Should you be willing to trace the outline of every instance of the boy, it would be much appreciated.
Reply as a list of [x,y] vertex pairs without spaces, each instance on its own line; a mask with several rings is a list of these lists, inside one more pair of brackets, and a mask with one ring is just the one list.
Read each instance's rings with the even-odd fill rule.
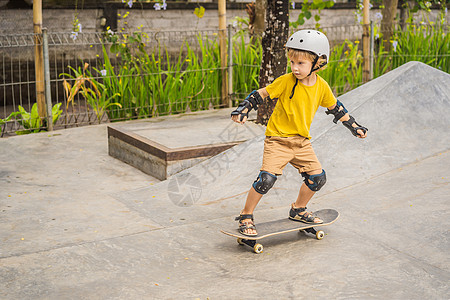
[[326,175],[311,146],[309,130],[314,116],[319,106],[327,107],[326,113],[334,116],[334,124],[339,120],[356,136],[365,139],[368,129],[358,124],[353,117],[349,115],[342,103],[336,99],[327,83],[316,72],[328,63],[330,49],[328,40],[323,33],[313,30],[301,30],[294,33],[287,41],[286,46],[292,72],[279,77],[266,87],[253,92],[230,114],[233,121],[242,124],[246,122],[249,113],[252,109],[256,109],[268,95],[273,99],[278,98],[276,105],[267,125],[263,157],[263,163],[259,174],[248,194],[244,209],[236,219],[239,223],[239,231],[243,234],[249,236],[257,236],[256,226],[253,221],[253,211],[264,194],[270,190],[286,165],[290,163],[297,169],[304,179],[296,202],[291,205],[289,216],[291,220],[318,224],[324,222],[307,211],[306,206],[314,194],[322,188],[326,181]]

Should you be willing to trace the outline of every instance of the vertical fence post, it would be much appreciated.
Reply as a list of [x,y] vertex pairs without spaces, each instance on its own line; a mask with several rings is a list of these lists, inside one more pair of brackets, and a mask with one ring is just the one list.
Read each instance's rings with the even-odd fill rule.
[[374,76],[374,36],[374,24],[372,20],[370,23],[370,67],[369,80],[372,80]]
[[221,100],[221,106],[228,107],[229,103],[227,99],[228,90],[227,83],[228,80],[227,75],[227,63],[226,58],[227,54],[226,47],[226,35],[225,37],[226,31],[226,0],[219,0],[218,3],[219,25],[219,46],[220,50],[221,72],[222,79]]
[[369,81],[370,79],[370,59],[369,55],[370,49],[370,36],[369,32],[370,30],[369,19],[370,21],[369,13],[369,9],[370,1],[368,0],[363,0],[363,38],[362,36],[363,42],[363,57],[364,61],[363,66],[363,82],[365,83]]
[[232,107],[233,106],[232,102],[233,88],[233,52],[232,31],[232,26],[230,23],[228,26],[228,107]]
[[38,108],[38,112],[40,119],[41,127],[46,117],[45,97],[44,84],[43,54],[42,31],[42,0],[34,0],[33,3],[33,24],[34,30],[35,52],[35,63],[36,95],[36,99]]
[[44,67],[45,89],[45,95],[47,111],[47,127],[48,131],[52,131],[53,129],[52,105],[51,91],[50,82],[50,73],[49,60],[48,37],[47,28],[43,28],[42,30],[43,34],[43,49]]

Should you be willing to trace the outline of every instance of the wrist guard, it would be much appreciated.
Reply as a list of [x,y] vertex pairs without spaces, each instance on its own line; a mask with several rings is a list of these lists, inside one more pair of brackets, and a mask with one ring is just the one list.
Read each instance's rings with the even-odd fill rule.
[[[252,109],[257,110],[259,105],[263,103],[263,100],[259,93],[255,90],[254,90],[238,105],[237,109],[232,112],[230,116],[236,115],[240,115],[240,119],[241,121],[245,118],[243,117],[248,117],[248,114]],[[243,112],[246,108],[247,110],[245,113]]]
[[337,124],[337,121],[341,119],[348,111],[344,106],[338,99],[336,105],[334,109],[325,111],[325,112],[328,116],[330,114],[334,115],[333,123]]
[[[368,130],[368,128],[364,127],[357,123],[353,117],[351,115],[350,118],[348,121],[344,121],[342,122],[344,126],[348,128],[355,137],[358,137],[359,135],[357,132],[357,130],[362,130],[365,134]],[[357,127],[353,127],[353,123],[357,125]]]

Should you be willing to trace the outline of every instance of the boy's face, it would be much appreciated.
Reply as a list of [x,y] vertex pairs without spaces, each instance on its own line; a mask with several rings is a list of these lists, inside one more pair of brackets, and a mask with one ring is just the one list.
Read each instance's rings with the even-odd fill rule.
[[311,70],[312,66],[312,61],[302,55],[298,55],[294,57],[291,56],[289,59],[290,59],[290,63],[291,69],[293,73],[297,79],[301,80],[307,77]]

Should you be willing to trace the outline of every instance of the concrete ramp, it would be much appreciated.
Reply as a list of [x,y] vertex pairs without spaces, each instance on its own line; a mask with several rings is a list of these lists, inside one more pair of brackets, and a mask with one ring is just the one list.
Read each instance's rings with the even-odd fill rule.
[[[309,235],[295,232],[261,240],[265,252],[257,255],[218,230],[228,228],[242,208],[247,193],[261,166],[264,136],[258,136],[178,174],[161,183],[107,155],[106,126],[77,128],[50,135],[46,133],[0,140],[2,167],[0,171],[0,214],[0,299],[338,299],[447,299],[450,294],[450,163],[450,75],[413,61],[340,97],[357,121],[369,128],[369,137],[364,140],[356,139],[342,124],[334,125],[323,109],[318,112],[312,128],[313,145],[328,175],[328,183],[311,201],[309,209],[333,208],[341,212],[338,222],[323,228],[327,236],[320,241]],[[294,168],[288,166],[273,188],[263,199],[255,212],[256,223],[287,217],[289,204],[295,200],[302,180]],[[235,132],[239,125],[230,123],[222,133]],[[53,171],[42,174],[42,165]]]

